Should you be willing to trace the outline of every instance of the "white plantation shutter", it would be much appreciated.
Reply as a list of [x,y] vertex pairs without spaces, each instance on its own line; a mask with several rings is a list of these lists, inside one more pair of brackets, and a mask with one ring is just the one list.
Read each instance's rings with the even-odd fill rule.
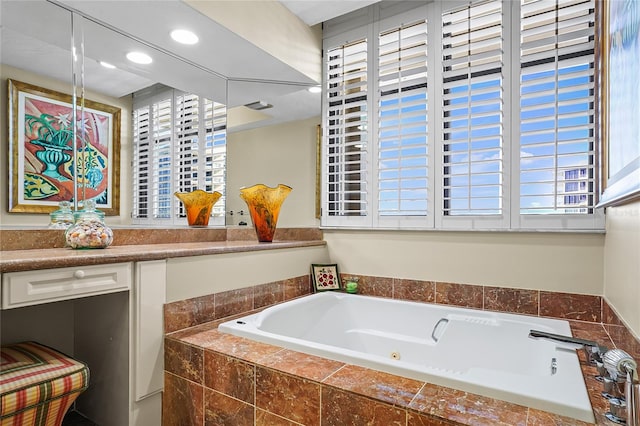
[[442,47],[443,65],[442,74],[443,166],[442,216],[502,215],[504,194],[503,181],[504,160],[503,143],[504,116],[503,111],[504,86],[503,65],[502,2],[493,0],[477,2],[442,14]]
[[582,215],[593,215],[597,195],[595,132],[595,96],[594,92],[595,66],[594,62],[595,10],[594,0],[523,0],[521,4],[520,119],[520,214],[525,215],[559,214]]
[[[134,196],[133,215],[135,223],[165,223],[186,224],[184,207],[175,196],[174,192],[190,192],[196,189],[225,193],[226,139],[226,107],[208,99],[191,94],[166,89],[161,94],[135,101],[133,116],[134,128]],[[224,196],[213,207],[211,225],[223,225],[225,213]]]
[[327,50],[328,60],[326,71],[326,109],[325,122],[326,148],[324,152],[324,190],[323,215],[330,217],[363,216],[368,215],[367,182],[368,119],[367,72],[367,40],[360,40]]
[[392,229],[521,230],[603,230],[604,224],[603,210],[593,208],[598,193],[599,161],[595,80],[600,72],[595,61],[595,0],[435,0],[431,2],[381,2],[324,23],[324,80],[321,212],[321,226]]
[[149,218],[150,198],[151,182],[150,177],[152,173],[150,158],[151,154],[150,143],[150,120],[149,107],[145,106],[134,110],[133,115],[133,137],[135,144],[133,158],[133,177],[135,175],[133,193],[133,211],[136,218]]
[[428,185],[427,98],[427,24],[424,20],[383,32],[378,36],[378,147],[377,151],[378,215],[383,216],[426,216],[428,209],[427,203]]
[[[174,132],[175,136],[173,144],[173,150],[174,166],[173,175],[176,180],[176,191],[181,192],[191,192],[197,189],[205,189],[200,187],[198,180],[199,173],[199,169],[205,165],[200,155],[200,145],[199,130],[201,126],[198,109],[199,107],[198,96],[190,94],[177,94],[175,97],[175,109],[174,118],[175,128]],[[186,212],[183,203],[176,202],[175,204],[177,217],[186,217]]]
[[216,191],[224,194],[214,206],[212,212],[212,216],[221,221],[220,224],[224,224],[226,200],[225,182],[226,174],[226,131],[227,113],[225,105],[207,99],[203,99],[204,118],[205,124],[206,142],[204,147],[206,163],[205,164],[204,187],[206,191],[211,192]]
[[151,122],[152,138],[152,218],[157,219],[171,219],[172,193],[172,135],[172,103],[171,98],[152,104],[152,118]]

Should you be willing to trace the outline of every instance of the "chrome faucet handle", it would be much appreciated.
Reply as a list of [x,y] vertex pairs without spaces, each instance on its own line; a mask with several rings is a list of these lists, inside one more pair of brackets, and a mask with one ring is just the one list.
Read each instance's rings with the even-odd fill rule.
[[624,379],[629,375],[631,381],[637,380],[637,363],[628,353],[620,349],[612,349],[605,352],[603,356],[603,363],[605,368],[613,378],[620,376]]
[[[627,426],[640,426],[640,385],[638,382],[638,367],[636,361],[626,352],[620,349],[612,349],[604,354],[603,360],[605,368],[608,370],[612,377],[617,379],[625,384],[624,395],[625,404],[624,411],[619,412],[624,415],[618,416],[626,419]],[[614,405],[610,413],[614,413]]]
[[[609,420],[615,423],[623,425],[627,425],[627,407],[625,401],[617,398],[609,399],[609,411],[605,413],[605,417]],[[634,424],[629,426],[635,426]]]
[[608,349],[594,341],[562,335],[555,334],[537,330],[530,330],[529,337],[536,339],[544,339],[562,343],[572,346],[577,349],[583,348],[590,364],[598,365],[598,363],[603,363],[603,355]]

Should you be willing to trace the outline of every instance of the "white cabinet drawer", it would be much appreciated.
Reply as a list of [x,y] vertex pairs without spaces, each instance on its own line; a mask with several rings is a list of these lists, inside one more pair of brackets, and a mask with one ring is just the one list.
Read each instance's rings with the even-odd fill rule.
[[132,282],[132,267],[130,263],[86,266],[6,273],[2,275],[2,308],[6,309],[103,294],[129,290]]

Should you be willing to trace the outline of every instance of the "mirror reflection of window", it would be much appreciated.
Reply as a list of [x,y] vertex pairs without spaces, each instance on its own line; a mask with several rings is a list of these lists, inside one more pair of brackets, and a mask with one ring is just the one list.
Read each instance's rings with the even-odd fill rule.
[[[197,189],[225,194],[226,154],[226,106],[196,94],[186,93],[160,85],[134,93],[133,123],[133,223],[153,225],[162,223],[180,225],[185,223],[186,212],[182,203],[173,196],[174,192],[191,192]],[[213,207],[209,224],[224,225],[225,211],[224,195]]]

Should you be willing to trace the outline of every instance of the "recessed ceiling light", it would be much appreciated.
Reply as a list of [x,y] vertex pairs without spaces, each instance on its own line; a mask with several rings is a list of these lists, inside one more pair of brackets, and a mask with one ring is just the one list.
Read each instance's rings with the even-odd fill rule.
[[173,39],[179,43],[191,45],[192,44],[196,44],[199,40],[198,36],[192,32],[188,30],[180,29],[175,29],[170,34]]
[[308,91],[311,93],[321,93],[322,90],[320,86],[312,86],[308,88]]
[[135,52],[130,52],[126,55],[127,59],[135,63],[140,64],[149,64],[152,62],[152,58],[148,55],[144,53],[140,52],[137,52],[133,51]]
[[98,61],[100,65],[106,68],[110,69],[114,69],[117,68],[113,65],[107,62],[102,61]]

